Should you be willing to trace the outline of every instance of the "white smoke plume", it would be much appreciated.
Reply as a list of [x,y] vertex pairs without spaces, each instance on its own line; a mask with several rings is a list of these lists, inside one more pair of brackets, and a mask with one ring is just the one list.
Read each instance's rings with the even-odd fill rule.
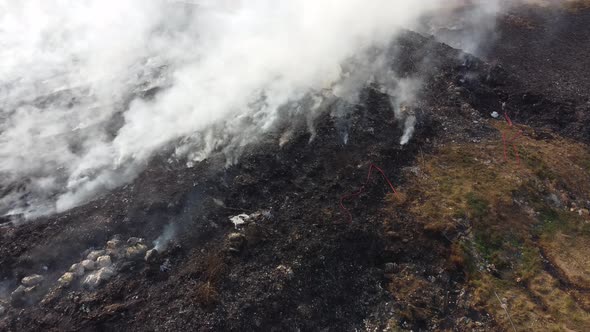
[[162,252],[167,248],[170,243],[176,236],[178,230],[176,224],[168,224],[164,229],[162,234],[155,240],[153,241],[154,249],[161,253]]
[[[97,195],[133,179],[155,153],[174,144],[176,156],[188,158],[189,163],[202,160],[214,151],[224,151],[232,163],[243,147],[290,118],[303,113],[312,132],[313,118],[323,111],[321,100],[334,96],[345,97],[358,89],[375,71],[348,79],[343,63],[356,56],[359,63],[379,65],[357,56],[372,47],[382,47],[404,28],[412,27],[424,16],[449,5],[449,1],[435,0],[410,1],[372,0],[196,0],[192,1],[136,0],[0,0],[0,184],[4,190],[10,185],[23,186],[26,194],[1,198],[0,214],[23,213],[31,217],[68,209],[92,199]],[[409,128],[403,136],[409,139],[415,121],[405,120]],[[381,74],[380,82],[394,79]]]

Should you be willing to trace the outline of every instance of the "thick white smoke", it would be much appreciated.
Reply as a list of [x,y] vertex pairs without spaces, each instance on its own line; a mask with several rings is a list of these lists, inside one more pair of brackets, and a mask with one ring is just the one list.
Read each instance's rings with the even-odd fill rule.
[[[192,1],[136,0],[0,0],[0,185],[19,184],[28,193],[24,200],[17,194],[6,196],[0,203],[0,213],[24,213],[30,216],[66,210],[132,179],[155,152],[174,143],[176,154],[197,162],[216,149],[224,149],[230,159],[239,154],[239,150],[296,112],[307,112],[308,120],[321,111],[322,90],[341,96],[346,89],[362,85],[349,79],[341,64],[356,56],[360,63],[364,49],[386,45],[402,28],[413,26],[423,15],[437,11],[450,2],[439,0],[288,0],[196,0]],[[310,107],[283,107],[307,100]],[[405,120],[413,127],[414,120]]]

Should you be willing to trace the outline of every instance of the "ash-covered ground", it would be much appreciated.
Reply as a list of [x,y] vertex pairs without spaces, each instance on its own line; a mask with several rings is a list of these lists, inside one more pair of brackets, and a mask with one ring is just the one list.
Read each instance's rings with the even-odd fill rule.
[[[584,181],[590,174],[590,116],[588,64],[590,57],[590,10],[583,6],[565,10],[533,6],[517,8],[499,18],[497,41],[481,59],[439,42],[436,37],[407,32],[391,42],[397,52],[389,66],[400,78],[420,74],[425,84],[419,100],[405,109],[416,117],[416,130],[408,145],[399,145],[405,125],[395,117],[389,96],[377,85],[366,85],[357,105],[335,98],[316,122],[313,140],[304,121],[288,135],[269,134],[247,148],[237,163],[228,167],[223,152],[188,167],[163,152],[151,159],[147,168],[133,182],[66,212],[15,225],[8,220],[0,226],[0,331],[120,331],[346,331],[361,330],[412,331],[587,330],[590,326],[588,294],[590,287],[588,255],[590,194]],[[502,132],[509,131],[503,113],[523,132],[518,164],[514,153],[503,159]],[[376,170],[360,194],[342,199],[362,188],[372,164],[382,169],[398,193],[394,194]],[[345,119],[334,114],[344,106],[351,110]],[[563,160],[577,167],[558,167]]]

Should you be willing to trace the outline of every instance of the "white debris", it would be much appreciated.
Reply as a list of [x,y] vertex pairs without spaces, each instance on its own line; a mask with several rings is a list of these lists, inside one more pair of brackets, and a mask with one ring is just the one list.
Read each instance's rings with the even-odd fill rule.
[[90,260],[94,261],[97,260],[98,257],[105,255],[105,250],[93,250],[95,251],[91,251],[87,256],[87,259]]
[[71,266],[69,270],[71,272],[77,277],[79,277],[83,275],[84,273],[84,268],[81,263],[76,263]]
[[109,266],[112,264],[111,257],[107,255],[104,255],[97,258],[97,264],[99,268],[101,268]]
[[96,269],[96,264],[94,261],[90,260],[83,260],[81,263],[81,264],[85,271],[91,271]]
[[236,216],[234,216],[229,218],[230,220],[234,225],[236,229],[238,229],[238,225],[239,226],[246,223],[246,221],[250,220],[251,217],[249,215],[245,214],[240,214]]
[[58,283],[59,283],[64,286],[67,287],[74,281],[75,277],[74,273],[70,272],[67,272],[58,279]]
[[36,274],[34,275],[28,276],[23,278],[21,281],[22,285],[29,287],[34,286],[40,283],[44,280],[44,277],[40,275]]
[[160,269],[161,272],[166,272],[170,270],[172,265],[171,264],[169,259],[167,259],[161,264]]
[[497,119],[500,115],[499,114],[499,113],[495,111],[491,113],[491,115],[492,117]]

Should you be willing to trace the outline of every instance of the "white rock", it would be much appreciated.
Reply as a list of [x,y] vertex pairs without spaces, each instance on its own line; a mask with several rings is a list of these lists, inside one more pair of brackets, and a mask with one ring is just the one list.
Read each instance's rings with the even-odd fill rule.
[[498,112],[495,111],[491,113],[491,116],[494,118],[498,118],[500,116]]
[[105,255],[97,258],[97,264],[99,268],[101,268],[109,266],[112,264],[111,257],[107,255]]
[[148,249],[146,245],[139,243],[126,248],[125,256],[129,259],[132,259],[143,258]]
[[98,257],[105,255],[105,250],[93,250],[95,251],[91,251],[87,256],[87,259],[90,260],[94,261],[97,260]]
[[90,260],[83,260],[81,263],[85,271],[91,271],[96,269],[96,264],[94,261]]
[[88,275],[87,275],[85,279],[83,281],[82,285],[87,288],[91,288],[91,289],[95,288],[99,285],[100,281],[100,279],[97,273],[92,273]]
[[73,281],[74,281],[75,277],[74,273],[70,272],[67,272],[58,279],[58,283],[59,283],[62,285],[67,287],[70,286]]
[[84,267],[79,263],[75,263],[70,267],[69,272],[71,272],[77,277],[79,277],[83,275],[84,273]]
[[40,283],[44,280],[44,277],[40,275],[36,274],[34,275],[28,276],[23,278],[21,281],[22,285],[29,287],[34,286]]
[[6,308],[2,305],[0,305],[0,316],[1,316],[6,312]]
[[98,279],[99,277],[100,281],[106,281],[113,277],[115,275],[115,271],[112,268],[108,267],[104,267],[97,271]]

